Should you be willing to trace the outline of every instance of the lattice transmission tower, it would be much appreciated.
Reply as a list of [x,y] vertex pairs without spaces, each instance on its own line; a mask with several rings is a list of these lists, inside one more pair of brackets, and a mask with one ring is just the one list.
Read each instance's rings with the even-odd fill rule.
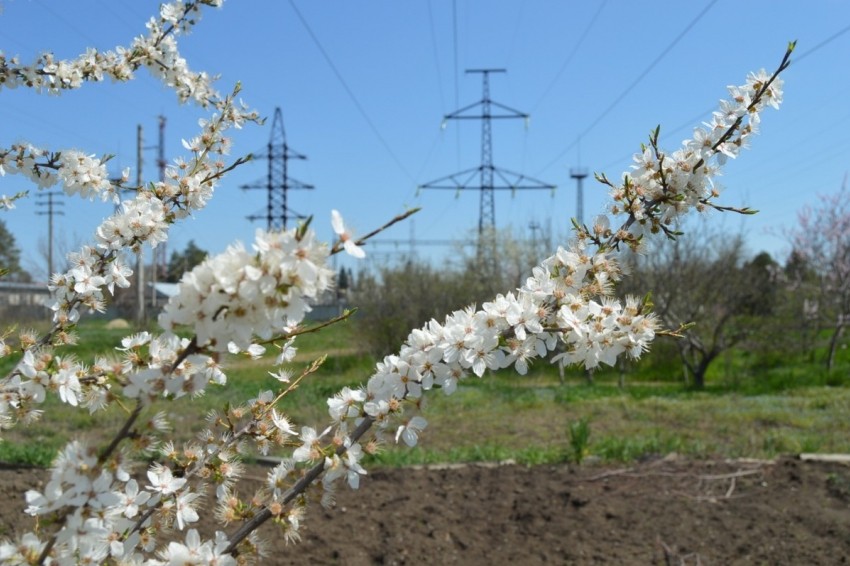
[[244,190],[253,189],[265,189],[267,193],[267,204],[265,213],[248,216],[249,221],[266,219],[268,231],[286,230],[288,220],[307,218],[288,207],[288,190],[312,190],[314,186],[299,181],[289,176],[289,161],[293,159],[303,160],[307,157],[292,150],[287,144],[281,108],[276,107],[270,137],[266,152],[257,156],[268,160],[268,171],[266,179],[239,187]]
[[[495,232],[495,210],[494,195],[496,190],[510,190],[513,194],[518,190],[541,189],[555,190],[556,186],[493,165],[492,119],[529,119],[529,115],[494,101],[490,97],[489,74],[494,73],[504,73],[506,69],[472,69],[465,72],[482,74],[482,99],[445,116],[443,126],[450,120],[482,120],[481,139],[481,162],[479,166],[452,174],[421,185],[419,189],[440,189],[455,190],[459,193],[464,189],[475,189],[480,191],[479,232],[479,255],[485,251],[484,240],[493,240]],[[493,107],[498,108],[497,113],[493,113]],[[479,114],[473,112],[480,109]]]

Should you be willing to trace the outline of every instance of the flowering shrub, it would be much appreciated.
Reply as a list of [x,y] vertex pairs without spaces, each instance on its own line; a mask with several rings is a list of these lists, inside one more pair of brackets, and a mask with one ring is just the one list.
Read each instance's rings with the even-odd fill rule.
[[810,268],[816,276],[814,283],[806,282],[801,272],[793,273],[791,279],[781,272],[775,274],[797,296],[808,294],[812,299],[804,298],[801,305],[801,319],[805,322],[818,323],[822,320],[826,326],[831,327],[831,334],[826,362],[827,370],[832,372],[840,339],[850,321],[850,204],[845,180],[840,190],[833,194],[818,194],[819,201],[815,207],[807,206],[798,212],[798,225],[785,233],[792,246],[794,259]]
[[[72,332],[82,307],[102,310],[106,291],[128,286],[130,272],[120,252],[166,241],[170,226],[203,207],[224,175],[247,159],[229,159],[228,129],[259,121],[257,113],[233,102],[239,86],[227,97],[217,94],[207,74],[192,72],[177,50],[177,39],[199,21],[203,8],[220,5],[221,0],[168,3],[129,47],[103,53],[91,49],[73,61],[58,61],[46,54],[30,66],[0,54],[0,88],[26,87],[54,94],[104,80],[127,81],[144,65],[184,102],[192,101],[213,112],[196,137],[184,142],[189,157],[175,159],[164,181],[144,188],[128,185],[128,169],[117,183],[108,181],[103,161],[79,151],[47,152],[22,142],[0,152],[0,174],[22,174],[42,189],[60,183],[68,195],[117,200],[118,189],[131,189],[137,194],[97,228],[92,244],[71,255],[71,270],[51,277],[53,328],[43,336],[23,335],[17,353],[7,343],[9,331],[0,338],[0,356],[18,355],[14,369],[0,381],[0,429],[35,421],[48,394],[92,412],[117,402],[130,414],[107,447],[96,448],[74,440],[59,453],[45,488],[26,492],[29,514],[51,520],[48,527],[0,543],[2,564],[233,564],[259,557],[262,548],[255,529],[270,518],[289,540],[297,540],[310,492],[331,506],[338,480],[358,488],[364,454],[375,452],[386,435],[413,446],[428,423],[417,412],[420,398],[435,387],[450,395],[466,377],[513,365],[522,375],[534,359],[545,357],[560,344],[558,359],[591,368],[626,354],[637,359],[661,330],[644,302],[633,298],[621,303],[611,293],[622,275],[618,255],[647,249],[654,234],[674,235],[680,217],[691,210],[732,210],[713,204],[717,193],[712,181],[727,157],[735,157],[757,130],[762,109],[782,102],[780,73],[788,64],[792,44],[775,73],[752,73],[742,87],[731,87],[714,119],[671,155],[659,149],[657,129],[619,184],[600,176],[614,200],[607,216],[599,216],[591,226],[576,225],[576,237],[536,268],[522,287],[483,304],[480,311],[471,306],[413,331],[397,355],[384,357],[364,387],[343,390],[328,400],[329,420],[327,428],[298,427],[276,409],[276,403],[322,363],[320,358],[297,378],[284,368],[273,374],[277,386],[210,416],[210,428],[181,448],[168,441],[169,426],[162,414],[142,423],[141,411],[161,398],[201,394],[209,383],[226,384],[221,358],[228,353],[259,357],[270,343],[279,349],[278,366],[293,360],[297,335],[312,330],[301,325],[309,300],[333,285],[327,257],[343,250],[356,257],[365,255],[358,240],[351,235],[337,210],[330,215],[338,241],[331,245],[319,242],[307,224],[285,232],[258,231],[251,250],[237,244],[186,273],[160,317],[161,336],[143,332],[123,339],[120,362],[103,357],[85,363],[61,354],[61,346],[75,341]],[[266,490],[245,501],[233,489],[242,471],[240,456],[252,448],[264,454],[274,445],[290,448],[292,455],[268,473]],[[204,541],[192,527],[207,492],[222,523],[239,522],[239,529]],[[130,456],[135,453],[156,459],[141,482],[130,475]],[[182,542],[157,543],[161,532],[175,528],[187,532]],[[0,199],[6,210],[25,194]],[[173,331],[187,328],[192,338],[179,338]]]

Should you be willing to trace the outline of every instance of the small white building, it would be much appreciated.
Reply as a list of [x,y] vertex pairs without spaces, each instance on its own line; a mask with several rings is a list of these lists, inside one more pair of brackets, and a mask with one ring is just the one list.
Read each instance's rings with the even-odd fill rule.
[[51,296],[46,284],[15,282],[8,282],[0,281],[0,321],[4,322],[43,319],[49,318],[51,313],[44,305],[45,301]]

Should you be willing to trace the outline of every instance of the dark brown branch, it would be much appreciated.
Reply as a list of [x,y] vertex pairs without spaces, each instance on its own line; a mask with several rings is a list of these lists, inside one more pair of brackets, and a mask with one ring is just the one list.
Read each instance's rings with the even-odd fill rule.
[[[252,532],[272,517],[271,511],[265,505],[262,510],[230,537],[230,543],[223,553],[228,554],[234,554],[239,544]],[[324,457],[316,464],[289,489],[284,493],[281,503],[285,506],[306,490],[312,482],[319,478],[325,468],[325,462]],[[367,416],[354,431],[350,438],[352,443],[357,441],[367,432],[374,422],[373,417]],[[340,446],[336,448],[336,455],[342,455],[348,448],[344,446]]]

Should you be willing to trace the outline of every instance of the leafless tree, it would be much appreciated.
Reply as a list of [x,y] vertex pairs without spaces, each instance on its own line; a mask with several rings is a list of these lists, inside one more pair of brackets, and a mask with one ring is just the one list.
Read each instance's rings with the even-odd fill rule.
[[758,255],[756,260],[747,263],[743,235],[733,235],[702,222],[699,226],[666,245],[661,245],[649,256],[631,256],[628,260],[632,275],[625,280],[622,288],[623,294],[639,294],[642,290],[651,289],[655,311],[668,328],[677,329],[681,325],[697,322],[682,332],[682,338],[675,340],[680,354],[686,385],[692,375],[694,388],[704,388],[706,372],[712,362],[722,353],[740,343],[754,331],[754,319],[768,315],[772,307],[770,272],[764,264],[772,262],[767,254]]

